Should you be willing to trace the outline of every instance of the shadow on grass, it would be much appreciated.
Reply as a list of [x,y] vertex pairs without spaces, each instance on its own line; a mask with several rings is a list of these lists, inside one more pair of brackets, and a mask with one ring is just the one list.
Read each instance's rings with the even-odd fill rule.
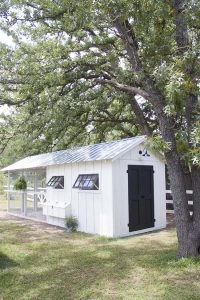
[[[43,237],[43,241],[38,239],[36,243],[28,239],[26,243],[22,245],[20,256],[16,260],[19,264],[18,268],[7,270],[3,279],[6,283],[1,295],[7,299],[65,299],[69,300],[98,299],[104,300],[106,299],[163,299],[167,300],[178,299],[200,299],[200,285],[198,285],[200,273],[199,259],[193,259],[177,260],[176,255],[176,241],[172,230],[165,235],[154,234],[137,237],[132,237],[121,240],[115,239],[99,238],[89,235],[79,233],[65,236],[56,232],[49,241]],[[12,283],[12,278],[17,278],[14,285]],[[6,275],[9,280],[5,281]],[[59,238],[54,238],[56,234]],[[16,267],[16,262],[12,261]],[[46,237],[50,234],[47,232]],[[18,246],[17,242],[14,247]],[[190,285],[190,289],[186,288]],[[132,298],[132,293],[135,293]]]
[[[191,262],[186,261],[182,262],[178,261],[176,257],[176,246],[169,249],[161,249],[161,243],[157,243],[157,249],[151,249],[126,249],[122,246],[104,246],[99,249],[92,251],[83,250],[79,249],[76,253],[65,253],[69,261],[65,263],[65,256],[61,257],[60,266],[52,265],[51,273],[45,271],[43,279],[49,275],[49,283],[54,287],[51,290],[51,298],[70,299],[107,299],[105,292],[107,285],[111,286],[111,293],[115,292],[114,298],[119,299],[125,299],[126,292],[126,288],[122,287],[124,283],[128,290],[132,285],[137,289],[144,289],[149,285],[151,290],[151,282],[155,280],[157,285],[164,285],[168,292],[166,299],[170,299],[171,295],[176,295],[177,299],[190,299],[190,291],[186,291],[184,296],[181,291],[185,291],[185,287],[190,281],[191,294],[193,298],[197,297],[192,294],[194,290],[200,297],[200,287],[195,285],[199,280],[194,277],[195,280],[185,279],[184,275],[188,268]],[[38,297],[45,299],[45,294],[49,294],[49,289],[44,289],[41,284]],[[118,293],[122,288],[124,295],[122,298],[118,298]],[[199,260],[193,260],[194,265],[199,266]],[[197,276],[191,271],[190,277]],[[138,281],[138,276],[141,276],[141,280]],[[133,282],[137,280],[137,285]],[[172,275],[168,277],[167,273]],[[158,286],[158,294],[160,288]],[[162,297],[162,293],[158,296]]]
[[[134,277],[134,271],[137,277],[137,270],[139,269],[144,271],[143,277],[147,278],[156,272],[162,276],[168,269],[170,262],[176,262],[176,249],[161,249],[161,243],[157,243],[157,251],[147,248],[133,248],[127,249],[122,246],[104,245],[90,249],[89,247],[74,247],[71,245],[56,244],[49,249],[44,244],[34,249],[34,253],[25,258],[23,263],[30,271],[37,260],[38,270],[31,271],[26,282],[26,290],[21,291],[21,296],[24,291],[24,298],[29,297],[31,299],[107,299],[105,296],[105,287],[108,283],[111,284],[113,291],[117,291],[121,283],[128,278],[126,284],[129,284],[130,276]],[[29,296],[29,292],[34,294],[33,298]],[[43,253],[43,257],[39,259],[40,253]],[[44,267],[44,271],[38,269]],[[142,289],[144,283],[140,283]],[[116,299],[119,299],[116,295]]]
[[1,270],[17,266],[18,265],[15,261],[10,258],[5,254],[1,252],[0,253],[0,270]]

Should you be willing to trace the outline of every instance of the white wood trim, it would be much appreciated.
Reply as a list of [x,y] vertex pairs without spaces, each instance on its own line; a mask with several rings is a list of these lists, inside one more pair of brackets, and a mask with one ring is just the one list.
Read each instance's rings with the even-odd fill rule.
[[[173,200],[166,200],[166,203],[169,204],[173,204]],[[193,201],[188,201],[188,204],[193,205]]]
[[[193,190],[186,190],[186,194],[193,194]],[[172,193],[171,190],[167,190],[164,192],[171,194]]]

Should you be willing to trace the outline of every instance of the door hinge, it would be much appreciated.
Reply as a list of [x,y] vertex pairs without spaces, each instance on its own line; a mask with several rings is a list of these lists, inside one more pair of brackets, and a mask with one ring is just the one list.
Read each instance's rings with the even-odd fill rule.
[[154,169],[153,171],[153,175],[155,173]]
[[156,220],[157,219],[154,219],[154,223]]
[[128,171],[127,169],[126,173],[130,172]]
[[128,222],[127,226],[129,227],[130,225]]

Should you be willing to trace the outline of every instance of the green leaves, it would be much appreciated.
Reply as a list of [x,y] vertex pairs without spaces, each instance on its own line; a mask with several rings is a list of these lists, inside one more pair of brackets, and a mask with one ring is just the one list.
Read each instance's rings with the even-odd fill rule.
[[145,146],[149,149],[153,150],[151,151],[159,152],[163,154],[166,152],[170,151],[171,147],[171,145],[170,144],[165,142],[162,138],[162,137],[158,135],[154,135],[150,137],[145,141]]
[[[5,46],[0,47],[0,55],[2,63],[0,67],[1,77],[1,102],[15,104],[15,113],[11,118],[14,124],[14,134],[9,121],[8,129],[3,128],[4,135],[10,137],[10,132],[19,137],[21,127],[27,133],[26,138],[33,146],[26,146],[27,152],[37,153],[41,151],[49,151],[66,147],[70,145],[81,144],[134,135],[141,131],[141,126],[132,109],[130,98],[134,96],[123,92],[108,85],[100,85],[99,80],[112,80],[121,84],[142,89],[149,95],[148,99],[138,99],[138,107],[142,112],[145,122],[157,137],[151,142],[154,148],[164,152],[169,150],[171,145],[166,144],[159,138],[160,134],[159,121],[160,115],[156,115],[155,108],[149,100],[159,95],[163,100],[163,106],[160,113],[171,120],[171,129],[176,137],[178,151],[182,157],[190,150],[190,141],[193,136],[190,128],[195,129],[199,107],[196,108],[194,103],[190,104],[190,99],[197,99],[199,89],[197,83],[199,79],[199,54],[200,37],[198,31],[199,21],[198,10],[199,4],[191,1],[187,2],[184,13],[189,31],[189,44],[180,56],[176,35],[175,13],[169,1],[140,0],[134,1],[123,0],[117,1],[88,1],[60,0],[56,1],[38,0],[31,1],[15,0],[0,4],[1,14],[1,27],[15,38],[16,48],[12,50]],[[137,48],[137,54],[141,67],[139,71],[133,71],[130,55],[127,50],[127,45],[132,46],[134,41]],[[115,18],[119,19],[122,25],[126,23],[131,33],[125,41],[115,25]],[[187,119],[191,110],[192,125]],[[186,145],[180,144],[182,140],[186,141]],[[193,152],[197,143],[193,142]],[[151,83],[151,88],[146,87]]]

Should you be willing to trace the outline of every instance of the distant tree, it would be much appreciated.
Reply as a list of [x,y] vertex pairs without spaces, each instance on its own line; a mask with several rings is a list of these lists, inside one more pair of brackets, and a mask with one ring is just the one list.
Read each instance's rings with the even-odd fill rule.
[[[80,142],[87,136],[85,128],[90,124],[96,140],[101,140],[110,135],[111,128],[115,129],[116,134],[128,136],[136,134],[139,130],[150,137],[150,147],[164,153],[168,167],[173,197],[178,243],[178,256],[199,256],[200,247],[200,121],[198,98],[199,94],[200,46],[199,16],[200,2],[193,0],[186,1],[180,0],[159,1],[151,0],[137,0],[133,1],[123,0],[112,1],[98,0],[78,1],[70,0],[16,0],[0,3],[2,19],[1,26],[17,42],[14,50],[2,47],[1,54],[2,60],[0,81],[1,82],[1,102],[16,106],[21,117],[27,120],[22,127],[35,133],[36,143],[44,137],[48,145],[63,146],[81,136]],[[184,172],[190,176],[193,190],[194,212],[190,215],[185,187]]]

